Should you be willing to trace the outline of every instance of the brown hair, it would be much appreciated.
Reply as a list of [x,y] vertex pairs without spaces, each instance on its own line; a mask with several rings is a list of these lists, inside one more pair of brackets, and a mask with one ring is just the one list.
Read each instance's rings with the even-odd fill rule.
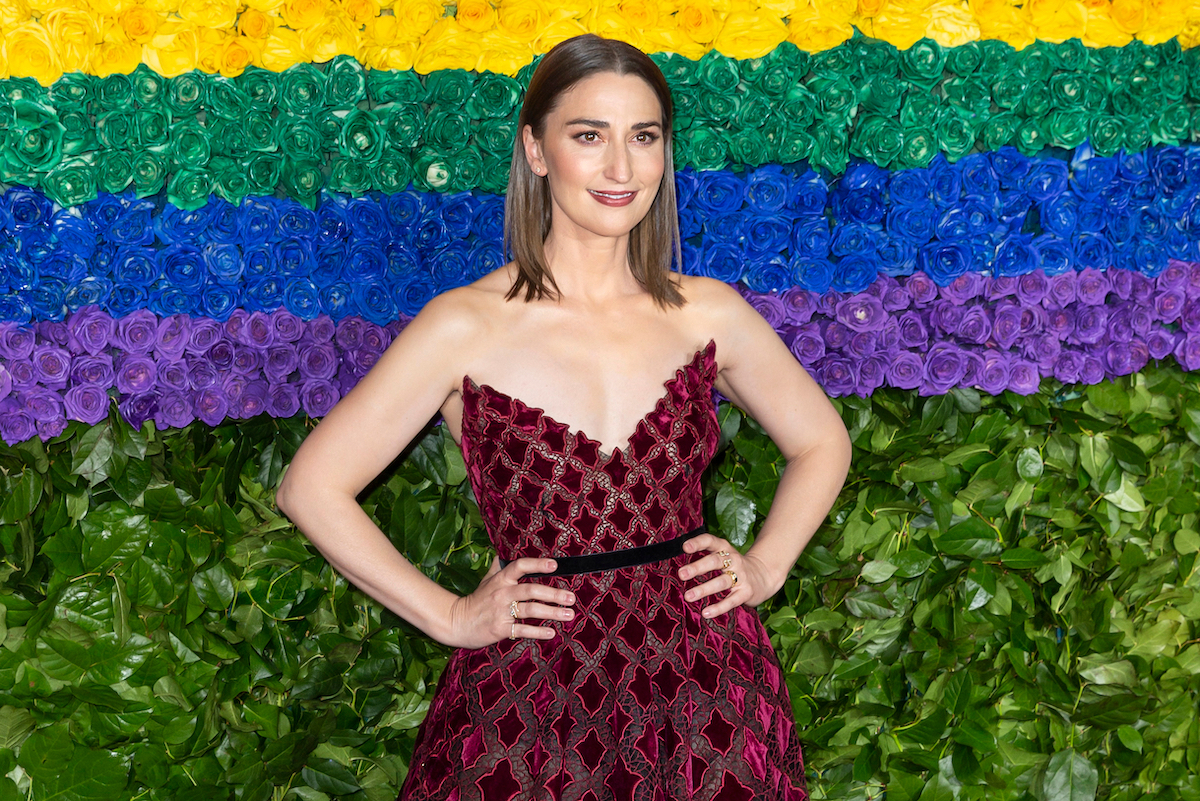
[[504,247],[516,264],[519,273],[506,297],[511,300],[523,292],[525,301],[557,296],[558,290],[546,260],[543,246],[551,225],[550,191],[545,179],[533,173],[526,159],[522,133],[528,124],[537,139],[543,137],[545,121],[561,95],[589,76],[604,72],[641,77],[655,93],[662,109],[665,168],[660,188],[647,215],[629,232],[629,259],[632,275],[659,305],[680,306],[685,302],[671,273],[672,261],[681,264],[681,249],[672,152],[673,105],[670,90],[659,68],[645,53],[626,43],[585,33],[559,43],[543,58],[531,78],[519,116],[505,204]]

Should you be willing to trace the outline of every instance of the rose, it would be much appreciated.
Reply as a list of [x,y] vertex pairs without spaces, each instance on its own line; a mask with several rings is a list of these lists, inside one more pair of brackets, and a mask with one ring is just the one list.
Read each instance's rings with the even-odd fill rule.
[[1040,272],[1031,272],[1017,277],[1016,286],[1016,296],[1023,304],[1032,305],[1042,303],[1049,291],[1049,283],[1044,273]]
[[156,339],[153,349],[157,359],[172,359],[180,357],[183,353],[189,341],[191,319],[184,315],[174,315],[163,319],[159,324],[156,333]]
[[1074,340],[1079,343],[1086,344],[1095,344],[1100,342],[1106,337],[1108,330],[1108,309],[1104,306],[1082,306],[1077,312]]
[[32,369],[37,382],[50,389],[60,389],[65,388],[70,371],[71,357],[66,350],[52,345],[42,344],[33,348],[32,357]]
[[1024,359],[1013,359],[1010,365],[1010,376],[1008,389],[1016,394],[1025,395],[1037,393],[1040,382],[1040,376],[1036,365]]
[[1149,359],[1149,353],[1145,342],[1136,338],[1128,342],[1117,342],[1110,344],[1104,353],[1104,361],[1108,372],[1113,375],[1128,375],[1141,370],[1147,363]]
[[[864,291],[876,278],[877,272],[874,262],[865,256],[852,255],[840,259],[836,265],[831,286],[835,290],[842,292],[855,293]],[[809,286],[805,287],[817,291],[815,287]]]
[[1077,274],[1076,287],[1077,296],[1080,303],[1087,305],[1095,306],[1104,304],[1112,285],[1106,273],[1088,266]]
[[915,389],[921,385],[925,367],[920,356],[910,351],[901,351],[891,355],[886,371],[887,383],[897,388],[907,390]]
[[30,100],[14,99],[6,115],[5,145],[2,166],[8,171],[18,174],[47,172],[55,168],[62,160],[62,144],[64,128],[52,108]]
[[1155,297],[1154,304],[1155,312],[1158,319],[1165,323],[1173,323],[1179,319],[1187,302],[1186,295],[1181,289],[1169,289],[1162,292]]
[[152,391],[157,381],[157,365],[153,360],[146,356],[130,354],[123,357],[117,363],[115,380],[117,390],[124,394],[140,394]]
[[153,417],[157,409],[158,397],[156,393],[130,395],[119,402],[118,409],[125,420],[135,429],[140,429],[145,421]]
[[183,391],[191,388],[190,383],[190,373],[187,363],[182,360],[158,362],[158,381],[160,385],[172,389]]
[[299,389],[302,408],[309,417],[321,417],[327,414],[337,402],[339,398],[338,390],[330,381],[317,378],[304,380]]
[[263,353],[256,348],[236,342],[233,346],[233,357],[231,363],[231,368],[235,374],[245,376],[254,376],[261,372],[263,364]]
[[812,366],[825,355],[826,351],[825,341],[822,337],[819,324],[815,323],[809,323],[802,325],[788,325],[784,327],[781,333],[789,349],[799,362],[807,367]]
[[945,285],[964,273],[970,268],[973,258],[972,250],[965,242],[941,242],[930,244],[920,249],[918,259],[921,269],[939,285]]
[[723,171],[712,171],[700,173],[693,201],[699,213],[703,215],[714,216],[730,213],[739,210],[742,206],[745,196],[745,184],[733,174]]
[[845,396],[853,392],[858,382],[856,366],[850,359],[834,355],[826,355],[819,360],[815,367],[818,381],[828,395],[835,397]]
[[940,296],[956,305],[962,305],[982,294],[985,284],[985,279],[978,273],[971,272],[961,275],[939,290]]
[[757,292],[782,291],[793,284],[793,275],[791,267],[780,255],[763,255],[751,259],[746,269],[745,280],[750,288]]
[[224,421],[228,413],[229,405],[229,400],[221,387],[214,385],[198,390],[193,397],[193,408],[198,419],[210,426],[215,426]]
[[878,298],[872,296],[868,294],[859,294],[838,302],[836,309],[836,320],[856,332],[878,331],[887,319],[887,314]]
[[109,345],[115,330],[115,324],[111,317],[95,306],[87,306],[72,314],[68,321],[69,338],[68,343],[69,350],[76,354],[85,352],[94,356],[104,351]]
[[799,286],[793,286],[784,291],[779,297],[785,308],[786,319],[795,324],[807,323],[813,316],[816,305],[814,293]]

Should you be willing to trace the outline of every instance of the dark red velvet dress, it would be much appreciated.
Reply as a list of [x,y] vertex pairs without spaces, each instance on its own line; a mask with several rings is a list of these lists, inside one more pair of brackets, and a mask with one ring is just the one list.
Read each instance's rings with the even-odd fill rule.
[[[401,799],[467,801],[550,799],[668,801],[805,801],[802,755],[780,666],[755,610],[745,606],[712,620],[701,617],[702,603],[685,601],[676,570],[693,557],[686,555],[658,563],[572,577],[531,579],[570,588],[576,595],[574,620],[553,623],[559,634],[551,640],[507,639],[485,648],[456,650],[444,671],[420,733]],[[626,448],[604,455],[597,442],[500,391],[465,380],[462,446],[473,490],[500,557],[574,555],[629,548],[675,537],[702,524],[701,475],[715,452],[720,434],[711,393],[717,369],[711,341],[669,380],[655,408],[640,421]]]

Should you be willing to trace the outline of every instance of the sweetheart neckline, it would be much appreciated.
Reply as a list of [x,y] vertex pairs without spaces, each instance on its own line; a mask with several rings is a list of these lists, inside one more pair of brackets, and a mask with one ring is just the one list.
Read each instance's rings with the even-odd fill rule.
[[671,376],[663,381],[661,385],[663,390],[651,408],[637,420],[624,445],[605,451],[602,443],[588,435],[584,430],[565,423],[546,413],[543,408],[530,405],[521,399],[487,384],[478,385],[468,373],[463,375],[463,390],[472,389],[478,393],[485,391],[504,398],[526,410],[534,413],[542,419],[562,427],[571,438],[577,441],[581,440],[594,444],[602,463],[608,463],[618,455],[626,453],[633,441],[651,416],[658,412],[671,395],[671,385],[685,377],[685,371],[695,365],[699,359],[706,356],[711,359],[715,352],[715,339],[710,339],[707,344],[697,349],[689,360],[677,368]]

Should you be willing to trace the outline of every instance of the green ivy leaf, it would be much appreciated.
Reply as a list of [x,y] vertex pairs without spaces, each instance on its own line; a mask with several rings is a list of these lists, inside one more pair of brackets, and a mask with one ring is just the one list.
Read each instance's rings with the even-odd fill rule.
[[1044,467],[1042,457],[1038,450],[1031,448],[1023,448],[1018,455],[1016,463],[1018,475],[1027,482],[1036,482],[1042,475]]
[[1065,749],[1054,754],[1049,761],[1043,781],[1043,790],[1047,801],[1091,801],[1095,799],[1098,786],[1098,772],[1091,762],[1073,749]]
[[331,759],[311,758],[301,773],[303,779],[311,788],[338,796],[343,796],[356,792],[361,789],[356,776],[343,766]]
[[128,562],[137,558],[145,549],[150,537],[149,521],[144,514],[136,514],[124,502],[115,502],[94,510],[79,523],[84,542],[82,553],[84,568],[91,570],[103,570],[111,567],[118,562]]
[[870,583],[877,584],[886,581],[897,572],[897,566],[888,561],[880,560],[873,560],[864,564],[861,573],[864,580]]
[[1123,745],[1127,748],[1138,753],[1142,753],[1143,747],[1143,738],[1140,732],[1132,726],[1126,724],[1118,727],[1117,732],[1118,738]]
[[1115,490],[1104,494],[1105,499],[1118,508],[1128,512],[1142,512],[1146,509],[1144,500],[1135,482],[1130,478],[1128,474],[1122,473],[1119,487]]
[[17,748],[34,729],[35,725],[33,717],[28,710],[12,706],[0,706],[0,748],[13,749]]
[[752,496],[734,484],[728,483],[722,485],[717,493],[716,500],[717,521],[724,538],[728,540],[736,547],[743,547],[748,540],[750,530],[755,520],[756,505]]
[[899,473],[901,480],[917,483],[936,481],[947,476],[946,465],[941,461],[931,457],[921,457],[901,465]]

